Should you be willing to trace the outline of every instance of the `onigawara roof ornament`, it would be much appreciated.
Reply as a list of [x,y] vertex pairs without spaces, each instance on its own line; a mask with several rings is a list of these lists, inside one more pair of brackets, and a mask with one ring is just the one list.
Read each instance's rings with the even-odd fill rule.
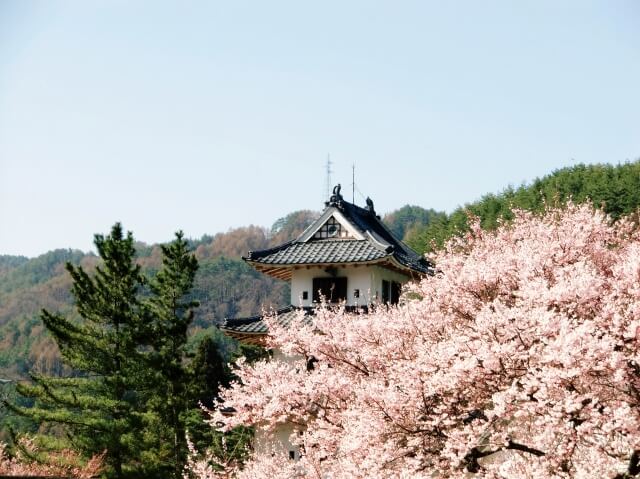
[[371,198],[369,197],[366,198],[366,203],[368,211],[375,215],[376,213],[375,214],[374,204]]
[[343,198],[341,194],[341,184],[337,184],[333,189],[333,192],[328,202],[325,203],[325,206],[334,206],[340,208],[342,207]]

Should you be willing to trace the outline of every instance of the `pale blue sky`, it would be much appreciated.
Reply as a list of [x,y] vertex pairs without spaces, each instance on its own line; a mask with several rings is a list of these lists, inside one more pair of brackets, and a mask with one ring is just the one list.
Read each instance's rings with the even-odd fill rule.
[[90,250],[94,232],[105,232],[118,220],[144,242],[167,241],[178,228],[192,238],[250,224],[268,225],[295,209],[321,209],[325,184],[324,166],[328,152],[334,162],[333,179],[350,192],[351,166],[355,162],[357,189],[372,197],[380,214],[408,203],[447,211],[481,196],[576,163],[622,162],[640,157],[640,2],[634,0],[505,2],[241,1],[217,2],[0,0],[0,254],[36,255],[60,246]]

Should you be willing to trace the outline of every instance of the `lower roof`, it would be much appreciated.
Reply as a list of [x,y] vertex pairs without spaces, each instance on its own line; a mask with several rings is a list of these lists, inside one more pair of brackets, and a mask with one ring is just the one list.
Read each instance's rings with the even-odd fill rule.
[[[247,334],[265,334],[269,331],[264,320],[265,315],[257,315],[252,317],[240,318],[226,318],[224,323],[219,328],[225,332],[233,332]],[[300,308],[292,306],[288,306],[271,313],[270,316],[276,317],[277,324],[284,326],[289,326],[292,320],[298,316],[300,311],[303,310],[306,317],[313,314],[313,308]]]
[[[276,311],[267,315],[259,315],[243,318],[226,318],[224,323],[218,328],[229,336],[246,343],[255,344],[262,344],[269,331],[266,323],[264,320],[265,316],[274,316],[278,325],[282,327],[288,328],[294,319],[298,318],[300,314],[303,314],[303,325],[312,325],[312,317],[315,313],[315,307],[297,307],[292,305]],[[366,313],[370,309],[366,306],[339,306],[344,308],[350,312],[356,312]]]
[[[226,318],[224,323],[218,328],[229,336],[244,342],[256,344],[260,344],[268,333],[268,327],[264,320],[265,315],[257,315],[252,317],[240,318]],[[306,318],[312,316],[314,312],[313,308],[302,308],[291,306],[272,312],[270,315],[276,317],[277,324],[284,327],[289,327],[292,321],[299,316],[301,310]],[[310,325],[312,320],[308,319],[305,322]]]

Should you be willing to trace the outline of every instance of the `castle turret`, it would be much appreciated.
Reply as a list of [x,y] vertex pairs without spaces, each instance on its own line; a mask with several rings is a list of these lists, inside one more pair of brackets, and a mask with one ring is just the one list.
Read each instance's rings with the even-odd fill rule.
[[[401,285],[411,279],[417,279],[432,272],[432,265],[391,233],[375,212],[373,201],[367,197],[365,208],[346,202],[340,192],[338,184],[319,218],[297,238],[276,247],[265,250],[249,252],[243,259],[257,270],[276,278],[291,281],[291,302],[289,306],[278,311],[278,321],[286,324],[298,313],[297,309],[304,308],[307,314],[313,314],[313,308],[323,299],[330,303],[343,303],[349,308],[365,308],[374,303],[397,303],[400,295]],[[245,342],[259,344],[269,332],[260,315],[249,318],[227,319],[221,328],[226,334]]]

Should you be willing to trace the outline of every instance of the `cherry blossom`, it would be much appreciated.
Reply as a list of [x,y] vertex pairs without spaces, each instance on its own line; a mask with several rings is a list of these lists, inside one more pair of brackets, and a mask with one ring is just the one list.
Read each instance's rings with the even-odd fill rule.
[[[289,461],[285,450],[279,453],[256,450],[248,464],[223,473],[239,477],[435,477],[466,477],[509,478],[613,478],[632,477],[640,473],[640,235],[626,219],[612,225],[607,217],[590,206],[569,204],[565,209],[550,209],[543,217],[517,210],[515,219],[493,232],[482,231],[476,219],[467,236],[451,240],[435,258],[438,273],[406,287],[399,307],[378,306],[365,315],[319,307],[311,325],[301,320],[285,329],[269,318],[269,346],[289,356],[292,360],[237,364],[238,382],[222,393],[223,407],[236,410],[232,417],[212,410],[211,426],[224,429],[250,424],[267,437],[285,424],[294,428],[290,440],[300,448],[300,461]],[[308,358],[317,359],[309,369]]]

